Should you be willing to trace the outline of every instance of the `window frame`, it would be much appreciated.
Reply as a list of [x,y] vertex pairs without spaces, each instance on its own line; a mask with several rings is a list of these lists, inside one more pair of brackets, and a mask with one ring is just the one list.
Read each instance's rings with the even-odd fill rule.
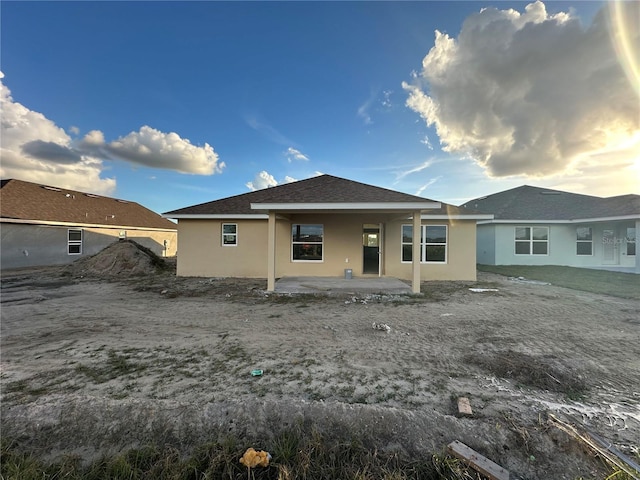
[[[224,247],[238,247],[238,223],[231,223],[225,222],[221,224],[221,245]],[[225,233],[225,226],[233,226],[235,231],[232,233]],[[225,243],[225,236],[234,237],[234,243]]]
[[[83,229],[69,228],[67,231],[67,251],[68,255],[82,255],[83,247],[83,241],[84,237],[83,233]],[[71,232],[77,233],[78,231],[80,234],[80,240],[71,240]],[[72,252],[71,249],[73,247],[79,247],[79,252]]]
[[[290,238],[291,242],[291,262],[300,263],[324,263],[324,242],[325,238],[324,231],[324,224],[310,223],[291,223],[291,234]],[[306,241],[294,240],[294,228],[297,226],[302,227],[306,226],[313,227],[321,227],[321,241]],[[295,245],[320,245],[320,259],[295,259]]]
[[[626,227],[625,237],[626,253],[627,256],[637,256],[637,232],[635,227]],[[633,230],[633,241],[630,241],[630,230]]]
[[[449,225],[444,224],[421,224],[420,251],[420,264],[448,264],[448,255]],[[429,227],[444,227],[445,231],[445,242],[427,242],[427,231]],[[401,250],[400,254],[401,262],[407,264],[412,263],[412,260],[405,260],[404,258],[405,246],[412,246],[413,242],[413,238],[411,235],[411,241],[406,243],[404,232],[406,227],[410,228],[412,234],[413,229],[413,225],[409,224],[402,224],[400,233],[401,235]],[[429,246],[444,246],[444,260],[431,261],[427,260],[427,252]]]
[[[550,226],[530,225],[528,226],[514,226],[514,256],[549,256],[550,236]],[[546,229],[546,239],[544,240],[535,239],[534,229]],[[529,233],[527,239],[518,238],[518,229],[527,229]],[[536,253],[534,247],[537,245],[546,244],[546,249],[545,253]],[[528,245],[528,253],[518,253],[518,244],[524,245],[524,244]]]
[[[593,231],[592,227],[576,227],[576,256],[593,256],[594,252],[593,251]],[[589,232],[589,239],[581,239],[579,234],[579,230],[583,230],[588,228]],[[587,245],[588,243],[590,246],[589,253],[580,253],[579,249],[581,245]]]

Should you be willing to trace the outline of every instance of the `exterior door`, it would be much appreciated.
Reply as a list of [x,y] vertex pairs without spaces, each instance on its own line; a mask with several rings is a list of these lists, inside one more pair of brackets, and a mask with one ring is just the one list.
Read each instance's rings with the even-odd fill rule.
[[618,264],[618,240],[615,235],[615,229],[611,228],[604,228],[602,238],[603,246],[602,263],[608,265],[613,265]]
[[380,274],[380,251],[381,243],[380,226],[375,224],[365,224],[363,227],[363,274]]

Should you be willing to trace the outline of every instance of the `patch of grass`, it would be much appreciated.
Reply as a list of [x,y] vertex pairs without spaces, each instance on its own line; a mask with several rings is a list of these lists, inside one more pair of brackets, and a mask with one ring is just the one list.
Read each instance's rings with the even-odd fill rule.
[[96,383],[104,383],[110,380],[142,371],[146,369],[147,365],[143,363],[135,363],[130,361],[130,356],[120,354],[113,350],[107,351],[107,357],[106,361],[98,366],[90,366],[83,364],[77,364],[75,371],[88,377]]
[[477,265],[479,271],[494,273],[511,277],[523,277],[527,279],[549,282],[554,285],[587,292],[609,295],[617,297],[640,300],[640,275],[610,271],[558,266],[501,266]]

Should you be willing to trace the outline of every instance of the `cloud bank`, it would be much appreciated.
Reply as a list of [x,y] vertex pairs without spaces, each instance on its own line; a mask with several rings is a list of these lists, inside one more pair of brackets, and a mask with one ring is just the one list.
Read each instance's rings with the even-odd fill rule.
[[[221,172],[225,165],[210,145],[195,146],[175,133],[164,133],[145,125],[137,132],[132,132],[111,142],[106,142],[103,133],[98,130],[89,131],[81,140],[74,139],[52,121],[40,113],[31,110],[13,99],[10,90],[0,81],[0,105],[2,111],[1,132],[2,138],[0,176],[4,178],[18,178],[29,181],[108,195],[115,191],[116,179],[100,177],[105,169],[105,160],[117,159],[134,164],[192,174],[209,175]],[[77,135],[80,130],[76,127],[71,127],[70,132]],[[0,72],[0,80],[5,76]]]
[[[640,113],[639,100],[617,57],[610,39],[606,10],[601,10],[587,29],[568,13],[548,14],[543,3],[538,1],[527,6],[524,12],[487,8],[467,18],[457,39],[436,30],[434,46],[423,59],[422,69],[410,83],[404,82],[403,87],[409,94],[406,105],[420,115],[428,125],[435,127],[444,151],[468,156],[484,167],[489,175],[498,177],[514,175],[545,176],[560,173],[568,168],[579,169],[579,163],[588,158],[611,159],[602,152],[624,151],[620,146],[631,142],[640,147]],[[633,159],[617,160],[628,166],[637,160]],[[628,2],[637,15],[638,3]],[[639,39],[637,30],[634,39],[636,46]]]
[[269,174],[267,171],[263,170],[256,175],[253,180],[246,183],[245,186],[252,191],[260,190],[262,189],[276,186],[282,183],[289,183],[297,181],[295,178],[286,175],[283,182],[278,182],[273,175]]

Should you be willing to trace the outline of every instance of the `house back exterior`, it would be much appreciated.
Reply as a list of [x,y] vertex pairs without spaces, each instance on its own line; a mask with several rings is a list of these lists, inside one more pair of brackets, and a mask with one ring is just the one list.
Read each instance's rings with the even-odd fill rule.
[[476,276],[475,232],[477,219],[491,217],[419,197],[326,175],[316,177],[168,212],[163,216],[178,219],[179,247],[177,274],[183,276],[277,278],[288,276],[343,276],[346,270],[354,276],[390,276],[413,281],[430,280],[474,280]]
[[631,194],[605,198],[577,194],[527,185],[469,201],[461,207],[494,214],[494,219],[479,221],[477,235],[477,260],[479,264],[496,265],[556,265],[609,270],[632,273],[640,273],[640,258],[636,253],[636,237],[640,224],[640,196]]

